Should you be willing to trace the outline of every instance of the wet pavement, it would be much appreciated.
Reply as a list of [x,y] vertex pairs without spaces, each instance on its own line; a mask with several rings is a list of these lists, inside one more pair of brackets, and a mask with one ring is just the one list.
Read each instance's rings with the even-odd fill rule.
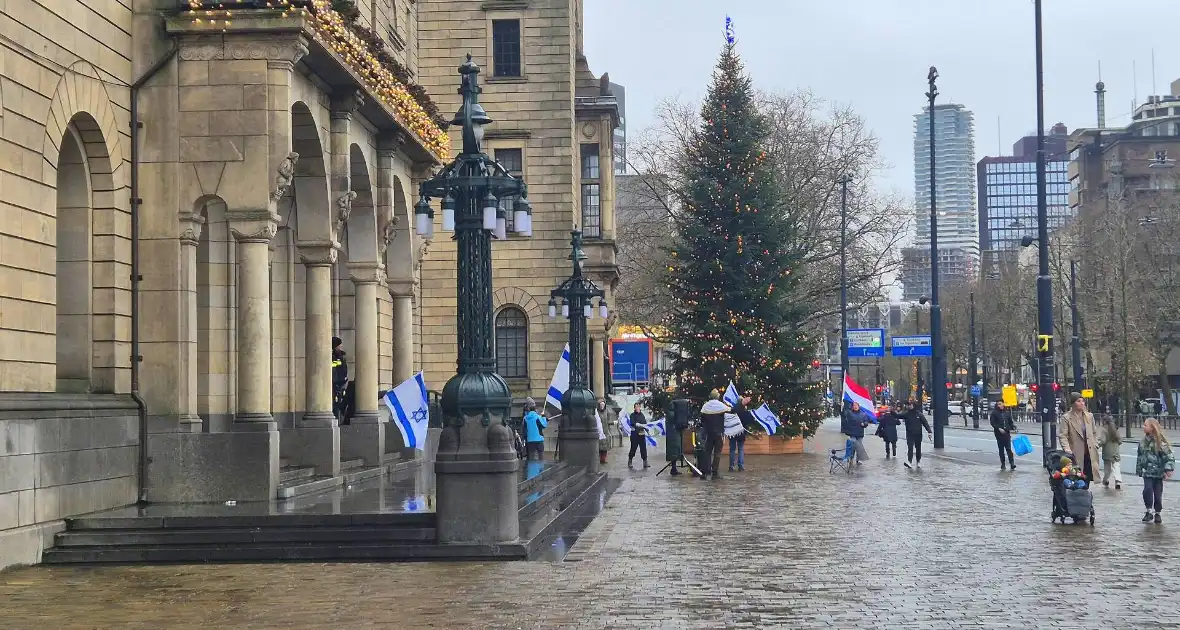
[[852,475],[828,475],[825,449],[843,441],[826,429],[803,456],[748,457],[747,470],[714,483],[655,474],[662,462],[647,471],[627,471],[624,451],[614,450],[609,470],[623,482],[561,562],[369,564],[293,564],[19,569],[0,575],[2,628],[508,628],[1164,628],[1176,622],[1171,587],[1180,558],[1180,494],[1169,484],[1164,525],[1144,525],[1138,489],[1095,492],[1096,527],[1050,525],[1050,495],[1045,477],[1031,464],[1012,474],[947,453],[925,459],[922,472],[908,472],[896,461],[882,459],[871,437],[872,459]]

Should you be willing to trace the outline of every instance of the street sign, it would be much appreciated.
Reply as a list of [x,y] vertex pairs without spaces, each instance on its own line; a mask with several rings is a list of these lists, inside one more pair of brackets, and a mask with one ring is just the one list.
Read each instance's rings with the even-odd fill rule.
[[978,398],[981,393],[981,387],[978,385],[973,385],[970,390],[971,397]]
[[1083,389],[1081,393],[1082,397],[1086,399],[1092,399],[1094,396],[1094,391],[1091,389]]
[[930,335],[916,335],[914,336],[894,336],[891,338],[892,342],[892,352],[893,356],[898,357],[906,356],[913,357],[919,357],[932,356],[932,344]]
[[848,341],[848,357],[883,357],[885,353],[884,341],[885,333],[884,329],[851,329],[847,331]]

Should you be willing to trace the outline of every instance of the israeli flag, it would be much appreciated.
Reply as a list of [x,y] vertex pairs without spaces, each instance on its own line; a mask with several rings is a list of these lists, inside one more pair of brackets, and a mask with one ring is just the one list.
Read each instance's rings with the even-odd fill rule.
[[649,432],[654,435],[667,436],[666,421],[664,417],[648,423]]
[[564,394],[569,388],[570,370],[570,351],[569,344],[567,343],[558,362],[548,390],[546,396],[546,402],[556,408],[560,410],[562,407],[561,401]]
[[429,420],[429,404],[427,390],[422,372],[420,372],[386,393],[384,401],[390,411],[393,423],[401,433],[405,445],[412,448],[423,450],[425,446]]
[[723,402],[729,406],[732,407],[736,406],[740,400],[740,396],[733,382],[731,380],[722,398]]
[[[666,434],[666,429],[662,421],[660,421],[658,429],[653,428],[654,423],[648,423],[648,433],[644,436],[649,447],[655,447],[659,444],[652,434],[653,430],[661,430],[662,434]],[[634,429],[628,416],[623,416],[620,421],[620,428],[625,436],[630,437]]]
[[774,435],[782,424],[778,416],[772,412],[765,403],[751,413],[755,419],[769,435]]

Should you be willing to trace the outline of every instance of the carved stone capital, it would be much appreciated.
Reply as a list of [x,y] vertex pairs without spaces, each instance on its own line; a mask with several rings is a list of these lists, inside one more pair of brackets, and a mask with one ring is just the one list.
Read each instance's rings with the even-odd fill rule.
[[418,285],[417,281],[413,279],[404,279],[400,278],[396,279],[391,278],[387,280],[387,286],[391,297],[404,297],[415,298]]
[[348,269],[350,274],[350,278],[354,284],[383,284],[386,280],[386,276],[384,266],[379,263],[375,265],[371,263],[348,264]]
[[180,213],[180,241],[185,245],[198,246],[205,219],[202,215],[195,213]]
[[435,169],[435,165],[429,162],[414,162],[411,167],[411,177],[416,180],[423,180],[432,176]]
[[277,233],[280,217],[266,209],[257,210],[253,209],[226,211],[226,218],[233,236],[239,243],[269,243]]
[[365,98],[363,92],[359,91],[347,92],[333,95],[330,102],[330,116],[332,119],[345,120],[351,119],[353,115],[364,103]]
[[203,36],[182,38],[180,49],[178,54],[181,60],[190,61],[234,60],[266,60],[268,65],[275,64],[290,68],[309,53],[308,40],[302,35],[285,37],[276,37],[264,39],[229,37],[217,37]]
[[297,247],[301,263],[308,266],[331,266],[338,260],[338,251],[334,244],[298,244]]
[[376,148],[378,158],[394,158],[398,153],[402,151],[407,139],[405,132],[394,129],[382,133],[378,136]]

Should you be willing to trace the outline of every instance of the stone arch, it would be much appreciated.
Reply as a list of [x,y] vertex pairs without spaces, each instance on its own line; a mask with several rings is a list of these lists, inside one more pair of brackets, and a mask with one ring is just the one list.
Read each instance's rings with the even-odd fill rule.
[[494,311],[499,311],[503,306],[515,305],[522,309],[529,317],[530,322],[542,317],[544,313],[540,304],[526,291],[518,287],[502,287],[494,291],[492,298]]
[[294,206],[296,238],[301,243],[328,245],[333,241],[333,219],[334,203],[331,199],[325,154],[316,122],[308,105],[300,101],[291,105],[291,137],[292,151],[299,156],[294,168],[293,181]]
[[374,202],[374,192],[367,163],[362,149],[356,144],[352,144],[350,148],[349,163],[351,187],[350,208],[346,206],[344,201],[338,200],[335,219],[338,231],[342,228],[349,261],[353,264],[379,263],[378,240],[379,226],[384,224],[384,217],[379,217]]
[[[127,389],[127,378],[121,378],[120,369],[129,369],[128,339],[119,339],[119,318],[129,318],[128,304],[118,296],[127,291],[128,250],[119,246],[128,236],[115,232],[117,207],[115,165],[118,161],[102,127],[91,111],[75,110],[71,99],[81,95],[95,97],[94,88],[80,89],[77,83],[66,81],[67,88],[60,84],[51,106],[47,124],[45,173],[52,174],[53,204],[56,213],[55,264],[55,327],[56,391],[76,393],[87,392],[113,393]],[[88,109],[98,112],[102,109],[87,102]],[[114,122],[108,102],[105,113]],[[63,106],[74,113],[65,115]]]
[[414,221],[402,179],[394,175],[391,183],[392,207],[391,218],[399,229],[388,228],[392,233],[384,260],[389,278],[405,280],[413,280],[415,267],[415,236],[413,232]]
[[237,283],[235,243],[226,217],[227,205],[220,197],[208,195],[200,198],[194,203],[193,213],[204,217],[204,226],[199,237],[196,256],[197,348],[197,413],[211,431],[228,430],[230,417],[236,408],[236,325]]

